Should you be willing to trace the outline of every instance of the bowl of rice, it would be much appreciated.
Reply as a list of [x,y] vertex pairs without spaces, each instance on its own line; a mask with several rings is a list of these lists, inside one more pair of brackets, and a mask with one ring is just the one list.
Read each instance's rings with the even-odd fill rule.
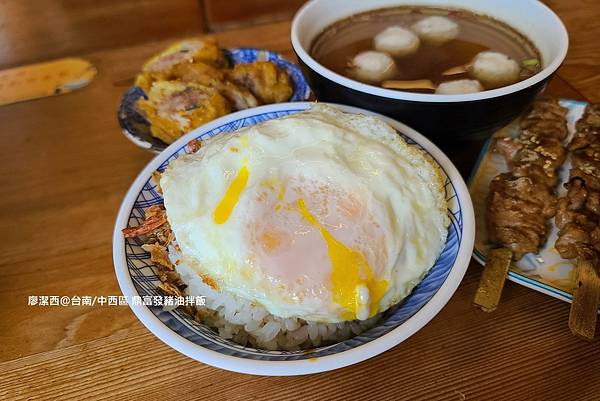
[[[449,159],[432,143],[414,130],[394,120],[362,109],[338,105],[328,106],[332,114],[343,113],[360,118],[375,118],[399,136],[408,150],[418,152],[439,171],[442,189],[438,191],[448,209],[444,218],[448,227],[439,250],[434,256],[433,265],[417,275],[408,277],[409,284],[400,296],[388,302],[386,308],[368,313],[358,312],[342,321],[314,318],[303,318],[292,314],[272,313],[280,304],[271,305],[257,298],[245,297],[213,282],[209,276],[199,275],[197,269],[186,255],[186,237],[177,228],[177,214],[172,208],[174,198],[169,199],[168,180],[156,179],[196,152],[203,142],[234,135],[258,124],[301,114],[314,107],[311,102],[276,104],[245,110],[222,117],[187,134],[172,144],[147,165],[133,183],[123,201],[117,217],[113,237],[113,255],[116,274],[121,289],[135,315],[151,332],[168,345],[191,358],[218,368],[249,374],[282,376],[308,374],[332,370],[360,362],[394,347],[423,327],[443,308],[457,288],[469,264],[474,240],[474,218],[472,205],[465,183]],[[234,254],[235,237],[230,244],[222,240],[219,246],[231,246]],[[316,232],[326,229],[318,225]],[[249,275],[245,282],[252,282]]]

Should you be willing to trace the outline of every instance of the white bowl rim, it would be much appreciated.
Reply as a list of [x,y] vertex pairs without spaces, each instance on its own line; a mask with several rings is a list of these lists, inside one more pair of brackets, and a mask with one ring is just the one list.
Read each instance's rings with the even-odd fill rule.
[[[316,360],[309,359],[286,361],[275,361],[253,360],[226,355],[202,347],[186,339],[173,331],[155,316],[147,306],[129,305],[137,318],[155,335],[163,342],[192,359],[223,369],[240,373],[273,376],[285,376],[309,374],[327,371],[340,368],[363,361],[390,349],[412,335],[424,326],[444,307],[456,290],[466,271],[470,261],[474,242],[475,228],[473,207],[466,184],[457,169],[442,151],[425,137],[406,125],[374,112],[350,106],[330,104],[342,111],[378,116],[422,146],[441,166],[454,186],[461,205],[463,221],[462,239],[456,259],[446,279],[431,299],[416,313],[399,326],[383,336],[355,348],[332,355],[320,357]],[[233,113],[217,119],[185,135],[170,145],[152,160],[147,165],[138,175],[126,194],[118,213],[113,234],[113,261],[118,282],[122,293],[129,298],[139,295],[135,288],[127,267],[124,242],[121,230],[127,226],[131,210],[139,193],[150,176],[159,166],[188,141],[199,136],[200,132],[207,132],[230,121],[263,113],[279,111],[305,109],[309,108],[312,102],[294,102],[262,106]]]
[[562,21],[549,7],[537,0],[531,0],[531,4],[534,4],[547,13],[554,19],[561,34],[559,40],[559,54],[541,71],[529,78],[508,86],[476,93],[451,95],[414,93],[381,88],[347,78],[323,66],[314,59],[302,46],[298,35],[299,25],[304,16],[310,8],[318,4],[318,0],[307,1],[298,11],[293,18],[291,29],[291,40],[292,46],[298,57],[302,61],[311,69],[320,75],[338,84],[351,89],[368,94],[385,98],[408,101],[434,103],[447,103],[475,101],[494,98],[511,94],[530,87],[546,79],[559,68],[566,56],[569,45],[568,33]]

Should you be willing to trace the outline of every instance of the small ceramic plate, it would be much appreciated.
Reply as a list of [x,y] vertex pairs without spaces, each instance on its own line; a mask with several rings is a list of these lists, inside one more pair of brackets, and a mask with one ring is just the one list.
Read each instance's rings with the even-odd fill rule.
[[[451,222],[446,244],[437,261],[426,276],[400,304],[389,309],[375,327],[346,341],[308,351],[289,352],[283,351],[268,351],[244,347],[225,339],[179,310],[168,311],[156,306],[129,304],[133,311],[143,324],[162,341],[191,358],[220,368],[244,373],[268,375],[295,375],[327,371],[359,362],[383,352],[400,343],[420,329],[438,313],[454,293],[462,279],[471,258],[474,238],[474,220],[473,209],[466,185],[457,170],[445,155],[427,139],[407,126],[383,116],[377,115],[392,126],[410,143],[424,150],[438,163],[445,175],[445,192],[448,203],[448,215]],[[306,110],[312,105],[308,102],[299,102],[268,105],[238,112],[217,119],[183,136],[152,160],[137,177],[123,200],[115,225],[113,237],[113,253],[116,275],[123,294],[128,298],[161,295],[157,288],[160,282],[148,253],[141,248],[142,242],[137,238],[124,238],[121,231],[125,227],[138,225],[143,220],[144,210],[151,205],[162,204],[163,200],[150,177],[155,170],[163,171],[170,162],[189,151],[188,142],[193,139],[205,139],[216,135],[220,135],[262,122]],[[352,107],[333,105],[342,111],[372,115],[378,114]]]
[[[557,298],[570,302],[572,298],[572,290],[575,278],[574,262],[562,259],[554,248],[554,244],[557,238],[558,229],[553,223],[548,239],[539,254],[527,254],[520,260],[512,264],[508,277],[512,281]],[[469,187],[475,211],[476,223],[476,236],[474,252],[474,256],[477,261],[484,265],[490,248],[487,241],[486,212],[486,201],[490,182],[496,175],[508,171],[508,167],[503,157],[491,151],[491,140],[484,146],[469,182]],[[573,135],[575,122],[582,114],[587,103],[564,99],[559,102],[569,109],[568,115],[569,139]],[[560,184],[556,187],[559,196],[564,195],[566,191],[561,184],[567,181],[571,166],[569,160],[559,169]],[[518,121],[515,122],[494,134],[492,138],[518,135]]]
[[[137,145],[152,152],[157,153],[165,149],[168,145],[159,139],[154,137],[150,133],[150,125],[143,115],[137,110],[136,103],[140,97],[146,98],[146,95],[141,88],[134,86],[129,89],[124,95],[119,106],[118,113],[118,120],[123,133],[127,138]],[[299,67],[279,54],[271,51],[252,48],[231,48],[224,50],[225,55],[232,65],[251,63],[255,61],[268,61],[272,62],[282,69],[287,72],[293,84],[294,91],[289,101],[293,102],[310,100],[311,91]]]

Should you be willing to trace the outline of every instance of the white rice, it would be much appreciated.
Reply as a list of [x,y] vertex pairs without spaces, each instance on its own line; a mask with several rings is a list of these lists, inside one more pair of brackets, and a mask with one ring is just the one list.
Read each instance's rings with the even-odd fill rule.
[[188,266],[181,262],[181,253],[175,249],[174,242],[169,247],[169,257],[183,281],[187,284],[186,295],[193,296],[204,296],[206,300],[205,306],[196,306],[203,316],[203,323],[218,333],[220,337],[233,341],[241,345],[270,350],[305,350],[346,340],[374,326],[382,314],[363,321],[356,320],[339,323],[323,323],[308,321],[298,318],[281,318],[271,314],[262,306],[249,300],[243,299],[225,291],[217,291],[205,284],[199,276]]

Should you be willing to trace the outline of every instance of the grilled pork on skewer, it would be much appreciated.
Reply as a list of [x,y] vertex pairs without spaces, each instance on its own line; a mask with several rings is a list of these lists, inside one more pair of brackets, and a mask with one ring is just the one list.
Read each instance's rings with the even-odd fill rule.
[[566,115],[567,110],[558,104],[557,100],[540,100],[535,103],[531,112],[520,121],[521,132],[517,138],[504,138],[497,140],[495,145],[496,151],[503,155],[511,168],[511,172],[500,174],[491,181],[488,202],[488,224],[490,241],[512,250],[514,259],[519,260],[525,253],[537,253],[546,239],[548,231],[547,220],[554,216],[556,208],[556,198],[554,190],[557,180],[556,170],[565,161],[565,151],[563,142],[567,135]]
[[564,259],[577,259],[578,278],[573,297],[569,325],[574,334],[590,340],[594,338],[598,305],[600,301],[600,273],[598,269],[598,261],[600,254],[600,105],[590,105],[586,109],[582,117],[576,124],[576,132],[570,146],[572,167],[566,184],[567,194],[558,200],[555,222],[560,231],[554,247]]
[[[486,311],[492,311],[497,307],[511,257],[517,260],[527,253],[537,253],[546,240],[549,229],[547,220],[554,216],[556,211],[556,197],[554,190],[557,180],[556,170],[565,160],[565,150],[563,144],[568,132],[566,120],[567,109],[559,105],[556,100],[544,99],[535,102],[531,111],[520,122],[521,131],[517,138],[503,138],[496,141],[495,150],[504,156],[512,171],[495,176],[490,185],[487,214],[488,232],[490,241],[508,251],[495,250],[491,253],[475,297],[475,304]],[[495,273],[488,272],[489,269],[498,269]],[[504,257],[503,261],[492,260]]]

